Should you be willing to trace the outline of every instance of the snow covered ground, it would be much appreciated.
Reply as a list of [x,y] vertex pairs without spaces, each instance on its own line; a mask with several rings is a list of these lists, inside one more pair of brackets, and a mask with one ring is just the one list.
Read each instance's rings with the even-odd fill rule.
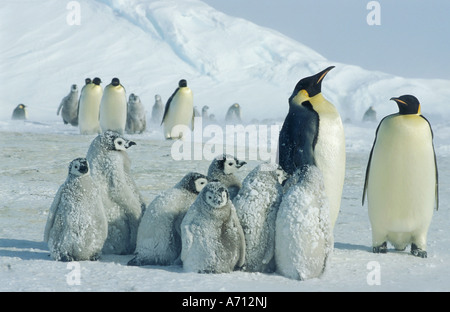
[[[65,1],[48,0],[43,2],[7,1],[0,3],[1,34],[0,109],[0,199],[0,291],[254,291],[258,292],[303,291],[450,291],[450,240],[449,236],[450,166],[450,124],[446,119],[449,115],[450,82],[443,80],[412,80],[369,71],[353,66],[331,62],[305,46],[269,29],[262,28],[243,20],[229,17],[196,0],[182,1],[79,1],[81,10],[81,25],[69,26],[66,20],[68,12]],[[199,108],[207,104],[220,121],[230,105],[236,102],[242,103],[244,121],[269,120],[281,123],[287,111],[287,99],[299,79],[322,69],[329,65],[336,65],[322,84],[324,96],[336,104],[345,122],[347,153],[346,177],[341,208],[334,232],[334,251],[326,271],[320,278],[300,282],[275,274],[235,272],[227,274],[209,275],[183,272],[181,267],[169,266],[127,267],[126,263],[132,256],[105,256],[95,262],[64,263],[51,260],[43,236],[48,210],[56,192],[67,176],[67,166],[72,159],[85,155],[94,136],[80,135],[77,128],[63,124],[56,112],[60,101],[69,91],[71,84],[77,83],[81,86],[85,77],[102,77],[104,87],[112,77],[118,76],[129,92],[138,93],[149,113],[154,102],[154,94],[161,94],[164,102],[173,91],[179,79],[186,78],[194,92],[195,105]],[[395,103],[387,99],[406,93],[415,94],[422,103],[422,111],[432,123],[439,170],[440,210],[435,212],[428,236],[428,259],[419,259],[409,254],[409,250],[379,255],[371,253],[371,230],[366,206],[360,206],[366,165],[377,123],[360,123],[363,112],[371,105],[378,111],[378,119],[397,110]],[[173,142],[163,140],[161,129],[154,127],[139,135],[129,135],[138,144],[129,149],[133,175],[148,203],[162,190],[172,186],[188,171],[206,172],[210,159],[174,161],[171,152]],[[20,102],[29,106],[29,121],[11,121],[12,109]],[[259,160],[250,160],[239,174],[242,179],[258,164]],[[12,25],[19,10],[24,23]]]

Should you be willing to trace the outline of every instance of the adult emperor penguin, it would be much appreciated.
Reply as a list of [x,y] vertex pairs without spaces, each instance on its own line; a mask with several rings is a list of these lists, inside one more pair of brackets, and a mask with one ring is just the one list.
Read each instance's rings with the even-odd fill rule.
[[118,133],[109,130],[95,137],[89,148],[86,156],[92,169],[92,176],[99,188],[105,210],[108,220],[108,236],[103,248],[103,252],[109,254],[130,254],[134,252],[136,244],[136,239],[138,227],[142,214],[145,208],[145,203],[135,182],[131,174],[131,162],[127,153],[127,149],[136,144],[136,143],[125,138]]
[[246,243],[246,250],[245,263],[242,270],[253,272],[275,272],[275,261],[274,257],[275,247],[275,224],[277,212],[282,198],[283,190],[282,185],[287,177],[286,173],[282,170],[280,166],[272,163],[262,163],[254,168],[246,177],[238,194],[233,201],[239,220],[244,232]]
[[131,93],[128,100],[127,111],[126,132],[130,134],[139,133],[143,133],[146,129],[146,114],[145,109],[141,101],[139,96],[138,96],[133,93]]
[[225,120],[227,124],[231,124],[242,123],[241,114],[241,107],[238,103],[234,103],[234,104],[230,106],[226,114],[225,119]]
[[78,96],[79,92],[77,84],[73,84],[70,89],[69,94],[63,98],[59,106],[57,111],[57,115],[61,114],[64,124],[69,124],[69,123],[73,126],[78,126],[78,104],[79,99]]
[[322,171],[326,194],[329,200],[331,226],[334,227],[340,208],[345,172],[345,165],[346,159],[344,130],[340,115],[334,105],[325,99],[321,92],[322,81],[327,74],[335,66],[331,66],[312,76],[301,79],[297,84],[289,100],[289,111],[280,132],[278,153],[279,163],[284,170],[291,175],[297,170],[306,165],[316,165]]
[[110,130],[123,134],[125,130],[127,118],[127,104],[126,93],[125,88],[121,84],[119,78],[113,78],[110,84],[105,87],[100,105],[100,125],[102,132]]
[[210,182],[203,189],[187,212],[181,224],[181,233],[182,245],[181,258],[184,270],[189,272],[206,273],[227,273],[242,266],[245,260],[245,240],[243,231],[238,219],[235,209],[231,201],[226,187],[219,182]]
[[403,250],[411,243],[411,254],[424,258],[427,256],[426,247],[428,229],[431,222],[434,207],[438,208],[438,173],[433,141],[433,134],[430,123],[420,112],[420,104],[417,98],[411,95],[404,95],[397,98],[390,98],[398,104],[399,112],[389,115],[382,119],[376,131],[376,135],[367,166],[362,203],[364,203],[367,194],[369,216],[372,228],[372,235],[373,253],[387,253],[387,242],[392,243],[397,250]]
[[183,79],[179,81],[179,86],[169,98],[166,104],[161,125],[164,125],[164,135],[166,139],[179,139],[183,137],[183,133],[189,128],[193,131],[194,123],[194,119],[193,94],[191,90],[187,85],[187,81]]
[[22,104],[18,104],[13,111],[12,118],[14,120],[26,120],[28,113],[27,115],[26,105]]
[[183,177],[175,186],[166,190],[157,196],[152,201],[145,210],[138,229],[135,257],[128,262],[128,265],[134,265],[138,266],[147,265],[171,265],[176,264],[180,261],[181,245],[181,223],[184,216],[189,208],[195,200],[200,192],[208,183],[207,177],[202,174],[194,172],[190,172]]
[[77,158],[70,163],[68,175],[67,179],[59,188],[50,208],[44,234],[44,241],[47,242],[52,258],[56,260],[67,261],[72,261],[95,260],[100,256],[108,232],[106,216],[100,195],[95,184],[90,176],[89,163],[85,158]]
[[99,115],[100,109],[100,104],[103,94],[103,90],[100,84],[102,82],[100,78],[97,77],[93,79],[93,81],[88,83],[82,88],[79,101],[78,122],[78,126],[81,134],[85,134],[87,135],[100,133]]

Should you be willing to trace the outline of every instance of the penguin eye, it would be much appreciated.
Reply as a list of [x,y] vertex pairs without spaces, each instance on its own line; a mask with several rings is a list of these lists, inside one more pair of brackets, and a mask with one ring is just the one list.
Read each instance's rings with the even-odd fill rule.
[[228,165],[231,166],[234,164],[231,162],[229,162]]
[[122,141],[118,141],[118,144],[121,145],[124,143]]

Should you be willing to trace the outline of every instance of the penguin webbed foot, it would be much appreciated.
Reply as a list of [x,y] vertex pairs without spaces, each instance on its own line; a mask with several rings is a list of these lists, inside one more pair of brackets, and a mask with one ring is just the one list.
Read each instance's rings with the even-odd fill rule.
[[423,258],[427,258],[427,252],[424,250],[423,250],[413,243],[411,245],[411,254],[418,257]]
[[374,246],[373,249],[373,253],[387,253],[387,242],[382,243],[380,246]]

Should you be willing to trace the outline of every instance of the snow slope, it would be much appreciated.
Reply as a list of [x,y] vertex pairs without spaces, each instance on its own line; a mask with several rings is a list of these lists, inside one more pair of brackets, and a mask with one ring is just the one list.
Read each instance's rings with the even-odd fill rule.
[[[196,0],[176,1],[103,0],[97,1],[80,0],[81,26],[69,26],[66,20],[68,12],[65,1],[50,0],[39,1],[0,1],[0,130],[2,146],[0,172],[0,291],[331,291],[450,291],[450,241],[449,237],[450,163],[450,124],[446,119],[449,114],[450,81],[405,79],[327,60],[315,51],[272,30],[260,27],[244,20],[227,16]],[[82,85],[86,77],[102,77],[104,87],[114,77],[119,77],[127,90],[140,96],[149,113],[156,93],[162,95],[164,103],[175,88],[179,79],[185,78],[193,90],[195,105],[199,108],[206,104],[219,120],[234,101],[242,104],[244,121],[268,119],[283,120],[288,108],[287,99],[300,78],[317,72],[329,65],[336,65],[323,84],[323,94],[337,106],[344,119],[353,119],[352,123],[346,121],[347,169],[341,210],[335,229],[335,248],[326,271],[321,278],[300,282],[275,274],[235,272],[229,274],[211,275],[184,273],[178,266],[164,267],[157,266],[129,267],[125,265],[132,256],[105,256],[100,261],[79,263],[80,283],[71,279],[78,267],[50,260],[47,246],[42,241],[48,210],[59,186],[67,177],[67,166],[72,159],[85,155],[93,137],[79,135],[77,128],[64,125],[56,112],[61,99],[68,93],[72,83]],[[440,176],[440,209],[434,215],[428,238],[428,259],[416,259],[407,251],[378,255],[370,252],[371,232],[366,207],[360,207],[365,168],[377,125],[360,123],[363,112],[373,104],[380,118],[397,110],[395,103],[387,99],[406,93],[415,94],[422,102],[422,112],[432,121]],[[170,157],[172,143],[164,141],[160,128],[150,128],[144,134],[131,136],[138,144],[129,151],[136,182],[148,203],[161,191],[174,185],[188,171],[206,172],[210,162],[205,160],[176,161]],[[12,110],[19,102],[28,105],[30,122],[15,122],[10,120]],[[257,165],[258,161],[250,161],[241,173],[241,179]],[[374,278],[378,271],[381,278],[379,286]]]

